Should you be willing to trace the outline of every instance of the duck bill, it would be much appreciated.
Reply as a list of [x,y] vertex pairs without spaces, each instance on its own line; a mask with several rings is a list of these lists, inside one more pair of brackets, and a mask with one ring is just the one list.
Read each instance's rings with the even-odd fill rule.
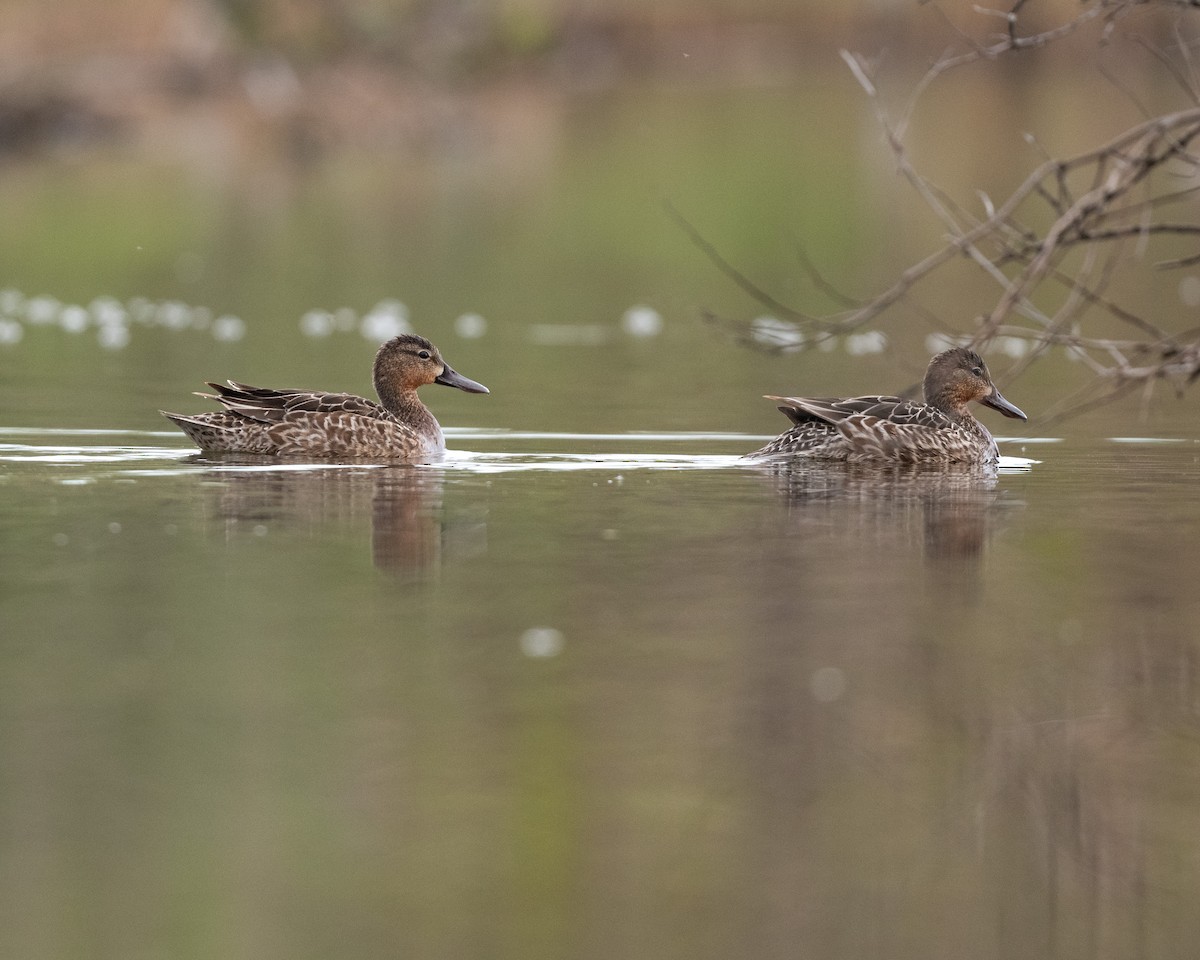
[[992,393],[987,397],[981,400],[980,402],[1000,412],[1007,417],[1016,419],[1027,420],[1026,414],[1016,406],[1005,399],[998,390],[993,387]]
[[456,388],[468,392],[486,394],[490,392],[487,387],[456,372],[448,365],[444,365],[443,372],[433,382]]

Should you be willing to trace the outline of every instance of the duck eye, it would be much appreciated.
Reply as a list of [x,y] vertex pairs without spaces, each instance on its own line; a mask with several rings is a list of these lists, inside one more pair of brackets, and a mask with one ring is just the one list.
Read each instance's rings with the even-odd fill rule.
[[427,350],[421,350],[418,354],[419,358],[423,360],[429,360],[431,357],[431,353]]
[[971,371],[974,376],[982,378],[983,372],[981,367],[975,366],[977,367],[973,367]]

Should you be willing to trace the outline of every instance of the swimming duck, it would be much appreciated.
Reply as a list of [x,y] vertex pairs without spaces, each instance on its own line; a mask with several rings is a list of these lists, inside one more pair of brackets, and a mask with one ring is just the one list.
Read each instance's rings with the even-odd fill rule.
[[224,411],[193,416],[162,411],[206,452],[290,455],[384,457],[420,463],[441,459],[445,451],[443,433],[436,419],[418,397],[416,388],[436,382],[472,393],[488,393],[488,388],[452,370],[429,339],[403,334],[385,342],[376,353],[373,366],[373,383],[381,404],[352,394],[259,388],[230,380],[225,385],[209,382],[216,394],[197,394],[223,404]]
[[999,455],[995,440],[967,407],[975,400],[1011,418],[1027,419],[1025,413],[1004,398],[994,384],[984,360],[972,350],[956,346],[931,358],[923,382],[924,403],[892,396],[871,396],[843,399],[768,396],[795,425],[749,457],[790,456],[850,462],[904,462],[935,461],[977,463],[996,463]]

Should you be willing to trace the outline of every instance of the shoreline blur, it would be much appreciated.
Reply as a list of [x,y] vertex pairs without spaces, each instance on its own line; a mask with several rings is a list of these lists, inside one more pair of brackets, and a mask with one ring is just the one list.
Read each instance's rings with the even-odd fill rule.
[[[193,162],[220,155],[304,165],[343,150],[393,150],[401,156],[444,151],[448,140],[517,138],[568,103],[630,85],[718,88],[789,86],[840,68],[839,49],[852,49],[918,75],[958,38],[944,18],[918,3],[896,2],[849,6],[817,2],[683,3],[585,5],[560,1],[473,5],[445,0],[409,5],[370,0],[72,0],[49,6],[36,0],[16,0],[0,7],[0,162],[117,147],[164,159]],[[1036,31],[1071,18],[1078,6],[1058,0],[1022,16],[1022,25]],[[989,38],[996,27],[977,12],[957,28]],[[1021,60],[1024,70],[1039,65],[1039,54],[1033,50]]]

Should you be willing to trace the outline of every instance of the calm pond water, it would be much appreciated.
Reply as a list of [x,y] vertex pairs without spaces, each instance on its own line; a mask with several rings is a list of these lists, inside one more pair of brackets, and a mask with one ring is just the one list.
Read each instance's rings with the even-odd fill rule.
[[[386,158],[349,158],[299,176],[171,168],[122,156],[0,169],[0,544],[0,955],[26,958],[123,957],[729,958],[1191,957],[1200,938],[1200,591],[1200,447],[1194,396],[1125,402],[1062,425],[1035,418],[1086,380],[1080,365],[1058,356],[1007,383],[1003,352],[989,358],[1007,397],[1035,416],[1029,439],[1006,438],[999,472],[770,469],[739,459],[787,424],[762,394],[896,391],[920,378],[929,329],[893,325],[827,351],[768,358],[737,347],[698,319],[702,307],[747,317],[755,311],[665,218],[659,202],[673,199],[761,283],[806,301],[786,239],[794,228],[837,280],[868,290],[940,228],[908,230],[886,198],[896,186],[853,82],[841,75],[792,90],[652,92],[598,99],[530,125],[546,134],[509,166],[473,156],[398,173]],[[374,340],[404,322],[437,341],[454,368],[492,388],[487,398],[427,389],[453,453],[440,467],[204,460],[156,412],[206,408],[188,392],[213,378],[364,392]],[[953,165],[965,182],[1020,174],[990,134]],[[1147,311],[1178,330],[1194,322],[1170,278],[1139,293]],[[969,320],[986,301],[970,286],[938,291]]]
[[0,430],[0,535],[5,543],[2,662],[5,955],[460,956],[1189,956],[1196,937],[1200,597],[1197,593],[1200,445],[1190,441],[1006,442],[1000,473],[763,468],[738,459],[758,436],[565,436],[454,430],[447,464],[424,468],[202,459],[170,432]]

